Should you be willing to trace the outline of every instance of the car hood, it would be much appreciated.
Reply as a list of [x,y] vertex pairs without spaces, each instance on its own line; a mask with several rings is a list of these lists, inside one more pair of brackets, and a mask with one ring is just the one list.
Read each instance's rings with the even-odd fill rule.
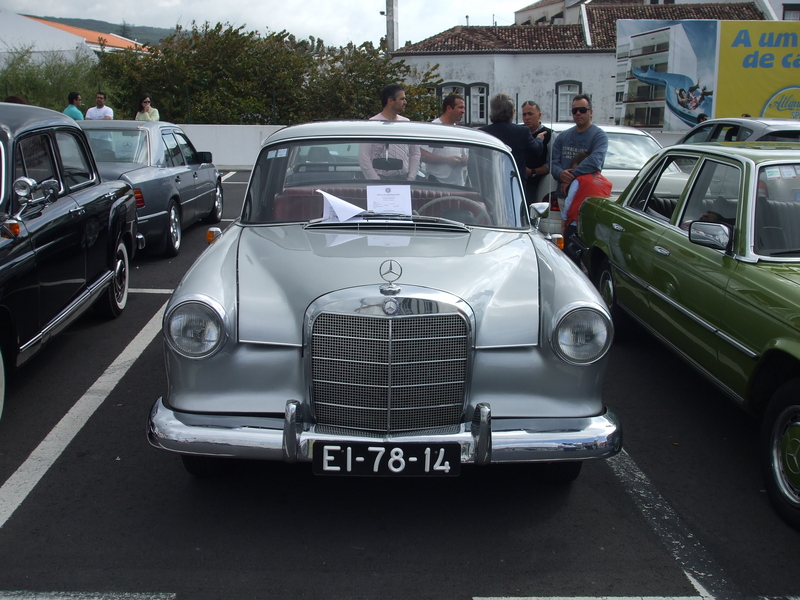
[[98,162],[97,165],[102,178],[106,180],[113,180],[118,179],[123,175],[129,175],[134,172],[144,169],[148,167],[139,164],[114,162]]
[[305,309],[317,298],[335,290],[367,286],[366,294],[380,296],[379,287],[387,283],[380,277],[380,265],[389,258],[398,262],[403,274],[396,283],[400,288],[411,285],[447,292],[464,300],[473,309],[476,319],[475,343],[479,346],[537,345],[539,334],[539,269],[535,250],[528,233],[477,229],[460,232],[426,232],[396,230],[365,233],[347,229],[321,230],[294,225],[281,227],[243,227],[238,244],[238,322],[239,340],[276,344],[302,344]]

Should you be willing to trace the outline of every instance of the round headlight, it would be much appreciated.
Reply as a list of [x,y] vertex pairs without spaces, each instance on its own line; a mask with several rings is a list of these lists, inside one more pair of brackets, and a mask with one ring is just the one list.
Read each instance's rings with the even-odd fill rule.
[[565,314],[558,322],[555,328],[552,343],[555,352],[565,361],[575,364],[591,364],[604,356],[610,347],[613,339],[613,331],[610,321],[600,312],[594,309],[584,307],[573,310]]
[[165,324],[165,336],[168,343],[175,351],[189,358],[202,358],[210,355],[220,348],[225,339],[225,330],[224,321],[214,309],[206,304],[199,302],[193,301],[181,304],[174,308],[169,315]]

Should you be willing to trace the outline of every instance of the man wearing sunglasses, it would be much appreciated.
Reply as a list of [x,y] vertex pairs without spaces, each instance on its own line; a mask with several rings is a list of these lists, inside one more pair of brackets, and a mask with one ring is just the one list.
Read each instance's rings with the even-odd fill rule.
[[[592,124],[592,112],[590,96],[579,94],[572,101],[572,115],[575,126],[559,134],[552,145],[551,156],[551,174],[559,182],[558,191],[559,203],[563,209],[563,204],[568,188],[575,178],[581,175],[598,172],[602,169],[608,146],[608,136],[600,127]],[[572,161],[580,151],[590,155],[575,168],[571,168]]]

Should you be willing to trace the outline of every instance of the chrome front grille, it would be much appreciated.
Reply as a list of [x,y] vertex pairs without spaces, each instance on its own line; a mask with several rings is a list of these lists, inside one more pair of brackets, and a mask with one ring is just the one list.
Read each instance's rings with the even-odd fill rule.
[[403,433],[454,426],[460,422],[464,402],[469,342],[469,332],[465,320],[457,313],[390,317],[323,313],[314,320],[311,336],[312,404],[318,425],[382,434]]

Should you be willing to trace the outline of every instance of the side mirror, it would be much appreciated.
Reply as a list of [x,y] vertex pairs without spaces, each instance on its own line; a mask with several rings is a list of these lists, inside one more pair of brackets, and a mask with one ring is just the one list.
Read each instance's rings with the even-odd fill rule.
[[731,239],[731,229],[729,225],[721,223],[700,221],[695,221],[690,224],[689,231],[689,239],[692,243],[717,250],[728,251]]
[[211,163],[213,162],[212,158],[212,154],[213,153],[204,151],[202,152],[197,152],[198,160],[199,160],[201,164]]
[[549,215],[550,205],[548,202],[537,202],[529,205],[530,216],[534,218],[545,218]]

